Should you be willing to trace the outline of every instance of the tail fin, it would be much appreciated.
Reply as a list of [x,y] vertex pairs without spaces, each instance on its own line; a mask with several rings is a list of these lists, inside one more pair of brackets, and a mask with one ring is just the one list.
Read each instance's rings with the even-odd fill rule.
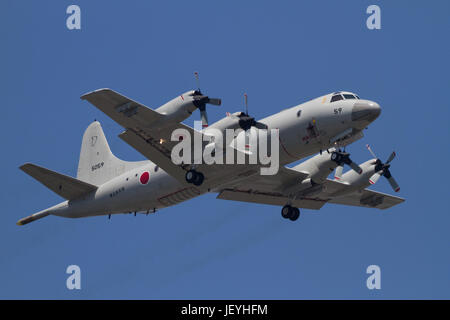
[[144,165],[146,161],[132,162],[123,161],[114,156],[111,151],[99,121],[94,121],[86,130],[83,137],[77,175],[77,179],[84,181],[84,182],[98,186],[131,169]]

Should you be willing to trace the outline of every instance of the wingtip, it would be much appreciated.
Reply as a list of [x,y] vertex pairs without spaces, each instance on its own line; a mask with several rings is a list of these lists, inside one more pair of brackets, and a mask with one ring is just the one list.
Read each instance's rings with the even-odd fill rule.
[[28,162],[26,163],[25,163],[19,166],[19,169],[23,171],[25,171],[23,170],[30,166],[33,165],[32,163]]
[[101,92],[107,91],[111,91],[111,89],[107,88],[102,88],[92,91],[86,93],[80,96],[81,101],[82,100],[86,100],[90,95],[95,94]]

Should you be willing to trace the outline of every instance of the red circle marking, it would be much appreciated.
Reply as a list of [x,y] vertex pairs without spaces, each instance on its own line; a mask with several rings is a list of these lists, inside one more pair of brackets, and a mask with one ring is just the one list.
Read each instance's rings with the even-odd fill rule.
[[145,172],[140,176],[140,180],[141,184],[147,184],[149,180],[149,172]]

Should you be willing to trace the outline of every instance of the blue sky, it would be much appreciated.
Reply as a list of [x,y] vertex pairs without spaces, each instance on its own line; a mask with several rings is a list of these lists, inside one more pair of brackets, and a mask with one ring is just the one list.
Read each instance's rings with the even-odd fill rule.
[[[2,126],[3,136],[0,231],[0,298],[101,298],[191,299],[254,298],[258,299],[351,298],[450,298],[450,248],[448,197],[449,84],[450,64],[448,1],[213,1],[7,1],[0,1]],[[124,160],[137,160],[143,157],[118,138],[121,128],[92,106],[78,98],[86,92],[107,86],[153,108],[195,86],[193,71],[199,71],[201,88],[209,94],[223,98],[223,107],[210,109],[209,116],[212,122],[242,108],[242,93],[248,92],[250,112],[258,119],[337,89],[352,91],[381,105],[382,114],[365,133],[365,137],[348,148],[356,162],[362,162],[371,157],[363,146],[369,142],[381,159],[385,159],[393,149],[398,153],[391,170],[401,187],[400,196],[407,198],[405,203],[386,211],[327,205],[317,212],[304,210],[296,224],[283,220],[277,207],[215,200],[215,194],[209,194],[147,217],[122,215],[72,220],[50,217],[23,227],[14,225],[18,219],[59,202],[60,198],[18,169],[24,162],[32,162],[75,177],[82,134],[91,121],[98,119],[102,124],[113,152]],[[66,28],[66,9],[71,3],[81,6],[82,30],[70,31]],[[82,274],[82,289],[70,291],[66,288],[66,266],[79,264]],[[373,264],[381,267],[381,290],[367,290],[365,268]],[[381,7],[381,30],[366,29],[366,9],[372,3]],[[386,180],[381,179],[373,189],[393,193]]]

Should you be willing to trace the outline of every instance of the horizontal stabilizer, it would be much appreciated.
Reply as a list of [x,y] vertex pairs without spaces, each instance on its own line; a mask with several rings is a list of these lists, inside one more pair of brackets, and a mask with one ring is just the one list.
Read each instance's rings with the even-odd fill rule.
[[95,186],[90,184],[76,179],[50,170],[36,165],[34,164],[28,163],[21,166],[20,169],[37,180],[44,185],[62,197],[68,200],[72,200],[94,191],[98,188]]

